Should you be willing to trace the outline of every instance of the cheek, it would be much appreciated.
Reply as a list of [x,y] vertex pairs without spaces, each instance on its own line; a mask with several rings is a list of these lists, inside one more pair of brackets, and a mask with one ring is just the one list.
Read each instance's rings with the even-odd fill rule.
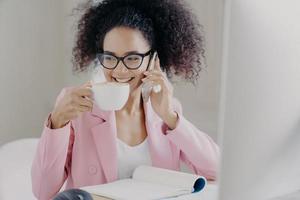
[[147,67],[148,63],[147,62],[143,62],[143,63],[140,68],[135,71],[135,73],[136,77],[143,78],[144,76],[144,74],[142,73],[146,72]]
[[110,70],[105,69],[103,70],[104,74],[104,75],[107,81],[112,81],[112,77],[111,79],[112,75],[112,71]]
[[143,73],[147,70],[143,69],[139,69],[134,72],[135,76],[137,79],[141,79],[144,78],[144,74]]

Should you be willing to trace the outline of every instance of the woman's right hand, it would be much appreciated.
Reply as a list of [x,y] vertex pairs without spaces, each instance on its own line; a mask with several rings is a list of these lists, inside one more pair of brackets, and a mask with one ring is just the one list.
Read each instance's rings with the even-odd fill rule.
[[71,120],[77,117],[84,112],[89,111],[91,111],[93,106],[93,93],[91,89],[91,83],[89,82],[81,86],[72,88],[64,89],[63,96],[57,101],[53,110],[51,114],[50,121],[51,119],[51,128],[55,129],[60,128],[64,126]]

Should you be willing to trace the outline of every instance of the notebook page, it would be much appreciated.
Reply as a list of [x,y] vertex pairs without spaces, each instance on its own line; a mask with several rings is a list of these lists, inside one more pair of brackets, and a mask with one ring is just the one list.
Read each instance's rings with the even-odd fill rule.
[[174,197],[186,194],[190,194],[190,190],[185,190],[180,188],[172,187],[165,185],[150,183],[145,182],[132,179],[122,179],[117,181],[105,184],[80,188],[92,194],[106,197],[118,200],[141,200],[139,199],[148,200],[153,200],[167,198]]
[[192,174],[176,171],[166,169],[158,168],[151,166],[141,165],[135,169],[133,175],[133,179],[147,182],[157,184],[166,185],[172,187],[181,188],[188,191],[193,192],[197,192],[203,189],[206,184],[206,180],[205,177],[200,176]]
[[212,184],[211,183],[207,183],[207,185],[199,192],[193,193],[186,195],[178,196],[180,197],[168,198],[167,200],[202,200],[217,200],[218,194],[218,187],[216,183]]

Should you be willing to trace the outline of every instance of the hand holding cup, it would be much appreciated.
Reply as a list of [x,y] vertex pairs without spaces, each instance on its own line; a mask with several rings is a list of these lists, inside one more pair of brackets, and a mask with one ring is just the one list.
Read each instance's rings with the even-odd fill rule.
[[84,112],[91,111],[93,107],[93,93],[91,88],[91,84],[92,83],[88,82],[81,86],[65,89],[64,88],[61,94],[62,95],[57,101],[53,110],[51,114],[51,128],[55,128],[54,129],[63,127],[66,124],[71,120],[77,117]]

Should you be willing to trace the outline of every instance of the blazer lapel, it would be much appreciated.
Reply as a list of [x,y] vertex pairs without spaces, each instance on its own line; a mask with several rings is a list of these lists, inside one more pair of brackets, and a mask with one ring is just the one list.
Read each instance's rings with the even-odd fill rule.
[[92,127],[91,129],[93,137],[97,151],[103,170],[107,182],[111,182],[117,180],[117,156],[116,141],[117,135],[116,126],[115,115],[113,111],[102,111],[95,105],[92,111],[92,116],[102,118],[104,121]]
[[163,133],[163,130],[162,130],[164,123],[152,108],[152,106],[150,100],[146,103],[144,103],[145,118],[146,122],[145,123],[148,135],[149,140],[149,149],[153,166],[169,169],[177,169],[173,161],[173,156],[172,150],[170,144],[168,140]]

